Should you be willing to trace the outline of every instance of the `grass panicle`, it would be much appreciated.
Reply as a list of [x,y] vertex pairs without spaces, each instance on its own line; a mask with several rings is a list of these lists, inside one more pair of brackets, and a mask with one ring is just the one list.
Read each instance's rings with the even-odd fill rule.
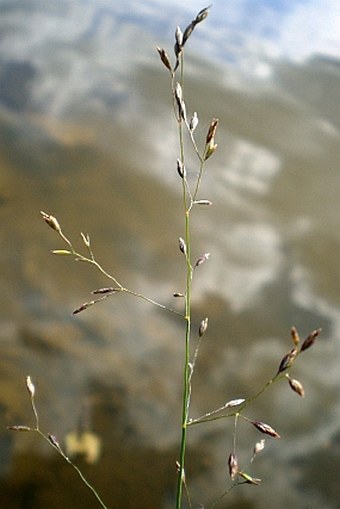
[[[291,389],[299,396],[304,396],[305,392],[301,383],[290,375],[293,368],[301,353],[310,348],[319,336],[321,329],[314,329],[302,343],[296,327],[291,328],[291,338],[294,346],[283,356],[273,377],[266,381],[251,397],[245,398],[241,396],[228,401],[217,408],[208,410],[205,414],[197,417],[191,416],[192,381],[202,339],[209,338],[208,322],[210,317],[202,317],[198,328],[193,333],[192,320],[192,286],[194,278],[200,274],[195,270],[209,259],[210,253],[204,253],[196,259],[192,259],[192,247],[194,240],[191,232],[191,228],[195,207],[211,206],[212,202],[207,196],[200,197],[207,162],[218,148],[216,141],[218,134],[219,120],[214,117],[209,121],[209,125],[202,147],[194,137],[199,120],[198,112],[188,113],[185,98],[188,93],[184,82],[185,46],[197,25],[207,18],[211,5],[200,11],[184,30],[177,26],[174,37],[173,61],[166,50],[158,47],[157,52],[163,65],[169,73],[170,81],[169,88],[171,93],[178,136],[178,154],[174,159],[179,180],[182,197],[182,205],[183,231],[178,240],[178,247],[183,256],[181,262],[185,267],[184,292],[174,292],[173,297],[182,299],[183,308],[180,312],[148,296],[126,288],[116,275],[110,274],[96,258],[88,234],[81,233],[83,250],[76,249],[70,239],[66,236],[58,219],[49,213],[41,212],[43,220],[58,235],[64,246],[52,251],[55,255],[68,257],[80,262],[93,266],[108,282],[108,286],[99,287],[91,292],[96,297],[79,305],[72,313],[76,315],[114,295],[118,298],[119,294],[124,293],[143,300],[166,311],[177,315],[183,321],[183,362],[181,416],[179,427],[179,452],[176,464],[177,476],[177,485],[174,500],[174,508],[181,509],[185,506],[191,508],[190,480],[186,474],[187,452],[187,439],[191,427],[222,419],[233,419],[234,423],[230,452],[226,451],[226,477],[229,473],[229,485],[218,497],[204,505],[206,509],[214,507],[238,485],[247,484],[258,486],[262,481],[250,473],[255,457],[265,448],[265,439],[261,438],[254,446],[252,455],[244,466],[240,464],[237,449],[237,443],[239,439],[239,421],[244,421],[269,439],[281,437],[274,427],[259,419],[252,419],[246,416],[247,409],[276,383],[282,380],[287,380]],[[39,424],[39,417],[35,402],[35,387],[29,375],[26,382],[35,421],[34,427],[23,425],[8,426],[11,431],[36,433],[50,445],[77,473],[81,480],[94,495],[99,505],[104,509],[108,509],[96,491],[83,475],[79,469],[64,452],[57,438],[53,435],[42,431]],[[194,155],[197,165],[196,179],[188,179],[186,167],[189,152]]]

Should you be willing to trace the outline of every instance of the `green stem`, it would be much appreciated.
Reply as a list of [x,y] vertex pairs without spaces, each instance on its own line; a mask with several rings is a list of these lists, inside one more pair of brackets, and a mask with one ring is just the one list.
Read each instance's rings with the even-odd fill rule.
[[[191,247],[190,224],[190,212],[192,200],[187,185],[186,176],[182,180],[182,187],[183,205],[185,213],[185,232],[186,254],[186,281],[185,304],[185,318],[186,322],[184,363],[183,376],[182,415],[181,422],[181,435],[180,452],[177,483],[176,509],[182,509],[183,489],[186,485],[185,476],[185,466],[187,433],[187,425],[189,416],[190,400],[191,393],[190,386],[190,345],[191,323],[191,291],[192,275],[193,271],[191,263]],[[179,131],[180,158],[184,166],[184,151],[183,128],[183,123],[181,118],[178,119]],[[183,54],[181,57],[180,76],[181,85],[183,88]]]
[[180,455],[178,476],[176,504],[176,509],[181,509],[182,505],[183,492],[183,488],[185,480],[185,457],[186,451],[187,429],[189,414],[191,390],[190,389],[190,378],[191,374],[190,367],[190,344],[191,322],[191,294],[192,268],[190,260],[190,216],[188,211],[186,211],[185,232],[187,252],[186,256],[187,266],[186,286],[185,305],[186,333],[185,336],[185,357],[184,362],[183,385],[182,417],[181,426],[182,431],[181,436]]

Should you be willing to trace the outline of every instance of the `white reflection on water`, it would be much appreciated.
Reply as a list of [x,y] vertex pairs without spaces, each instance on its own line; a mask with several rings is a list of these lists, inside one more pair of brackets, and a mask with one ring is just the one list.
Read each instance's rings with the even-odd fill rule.
[[277,155],[264,147],[259,147],[248,141],[239,139],[228,149],[229,155],[228,162],[223,175],[227,187],[231,186],[235,188],[241,188],[247,191],[260,194],[266,194],[270,189],[272,180],[280,170],[280,160]]

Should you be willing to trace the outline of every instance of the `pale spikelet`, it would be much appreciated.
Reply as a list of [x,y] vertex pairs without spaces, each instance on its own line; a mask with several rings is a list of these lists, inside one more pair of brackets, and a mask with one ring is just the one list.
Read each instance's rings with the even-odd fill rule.
[[90,246],[90,238],[88,234],[85,234],[81,232],[81,236],[84,243],[87,248],[91,247]]
[[177,25],[175,32],[175,39],[176,45],[177,43],[179,47],[182,48],[183,44],[183,34],[181,28],[178,26]]
[[185,178],[186,176],[186,170],[185,166],[181,160],[179,159],[177,159],[177,171],[178,173],[181,178]]
[[297,329],[293,326],[291,329],[291,334],[293,342],[296,347],[299,345],[300,339]]
[[194,112],[190,120],[189,124],[189,128],[191,132],[194,132],[197,126],[199,121],[198,118],[197,112]]
[[182,253],[186,255],[187,251],[186,244],[183,238],[181,236],[179,239],[179,248]]
[[52,445],[57,448],[60,449],[60,446],[58,441],[56,437],[52,434],[48,434],[48,437]]
[[224,408],[232,408],[238,406],[239,406],[245,402],[245,399],[243,398],[239,398],[237,399],[231,400],[227,402],[224,406]]
[[199,328],[199,337],[202,337],[203,335],[206,331],[208,327],[208,317],[207,317],[201,321]]
[[261,479],[254,478],[248,474],[245,473],[241,471],[239,471],[238,474],[244,479],[247,484],[260,485],[261,483]]
[[186,122],[187,122],[186,106],[184,101],[182,101],[180,105],[179,112],[180,115],[182,119]]
[[316,339],[319,335],[321,332],[321,328],[320,328],[311,332],[309,335],[304,341],[302,345],[300,350],[301,352],[311,347],[314,343]]
[[170,60],[167,54],[164,49],[157,47],[157,50],[159,54],[161,60],[165,67],[172,73],[172,69]]
[[289,384],[292,390],[300,396],[303,397],[305,396],[305,392],[303,387],[301,383],[298,380],[290,378],[291,377],[287,376]]
[[13,425],[11,426],[7,426],[6,430],[7,429],[11,431],[25,432],[34,431],[33,429],[27,426],[23,425]]
[[280,438],[280,435],[270,426],[260,421],[251,421],[253,420],[249,421],[261,432],[265,434],[269,435],[275,438]]
[[[176,461],[175,466],[176,464],[176,471],[178,474],[181,470],[181,465],[179,461]],[[187,482],[185,480],[185,471],[183,468],[181,473],[182,481],[183,483]]]
[[293,349],[283,357],[280,363],[277,374],[281,373],[291,367],[296,357],[298,352],[296,348]]
[[31,398],[33,398],[35,394],[35,387],[30,376],[27,376],[26,379],[26,386],[29,394]]
[[216,150],[218,145],[214,143],[214,138],[212,138],[209,143],[210,144],[207,144],[204,156],[204,160],[207,160]]
[[253,451],[253,455],[251,459],[251,462],[253,462],[255,458],[258,453],[262,452],[265,446],[265,439],[261,439],[260,441],[255,444]]
[[183,99],[183,95],[182,88],[179,82],[176,82],[175,86],[175,90],[174,91],[176,100],[179,104]]
[[197,200],[193,203],[199,205],[211,206],[212,204],[213,203],[209,200],[203,199],[201,200]]
[[205,253],[199,257],[196,262],[194,266],[195,268],[203,264],[203,263],[209,259],[210,255],[210,253]]
[[230,478],[234,481],[238,473],[238,460],[236,455],[233,451],[232,453],[230,453],[228,460],[228,465]]
[[53,216],[46,213],[42,211],[40,211],[42,217],[47,224],[53,229],[59,233],[60,233],[61,229],[61,228],[57,219]]
[[175,32],[175,39],[174,52],[176,57],[176,61],[175,70],[177,69],[179,62],[179,57],[181,52],[183,48],[183,34],[179,26],[177,26]]
[[61,255],[69,255],[74,254],[71,251],[63,249],[58,249],[56,250],[52,250],[53,255],[54,254]]
[[175,88],[174,93],[177,104],[178,105],[179,117],[183,118],[184,121],[186,121],[186,107],[183,98],[183,94],[181,85],[177,82],[175,86]]

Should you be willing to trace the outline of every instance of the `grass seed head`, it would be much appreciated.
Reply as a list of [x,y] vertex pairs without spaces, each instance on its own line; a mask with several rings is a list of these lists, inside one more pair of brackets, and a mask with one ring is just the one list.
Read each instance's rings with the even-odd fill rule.
[[291,334],[293,342],[296,347],[299,345],[300,339],[297,329],[293,326],[291,329]]
[[157,47],[157,50],[159,54],[161,60],[165,67],[172,73],[172,69],[170,60],[167,54],[164,49]]
[[53,229],[59,233],[61,232],[61,228],[57,219],[53,216],[42,211],[40,212],[42,216],[42,217],[47,224]]
[[304,341],[302,345],[300,350],[301,352],[311,347],[314,343],[317,338],[321,332],[321,328],[320,328],[311,332],[308,336]]
[[294,348],[283,357],[280,363],[278,370],[278,374],[290,368],[294,361],[296,357],[298,352],[296,348]]
[[31,398],[33,398],[35,394],[35,387],[30,376],[27,376],[26,379],[26,386],[29,394]]
[[250,421],[260,432],[271,436],[275,438],[280,438],[280,436],[272,427],[267,424],[260,421]]
[[298,380],[288,377],[288,381],[290,386],[292,390],[300,396],[303,397],[305,396],[305,392],[303,386]]
[[183,238],[181,237],[179,237],[179,248],[182,253],[186,255],[187,251],[186,244]]
[[238,460],[236,455],[233,451],[229,456],[228,461],[229,474],[232,481],[234,481],[238,473]]
[[208,317],[207,317],[201,321],[199,328],[199,337],[202,337],[206,331],[208,327]]

